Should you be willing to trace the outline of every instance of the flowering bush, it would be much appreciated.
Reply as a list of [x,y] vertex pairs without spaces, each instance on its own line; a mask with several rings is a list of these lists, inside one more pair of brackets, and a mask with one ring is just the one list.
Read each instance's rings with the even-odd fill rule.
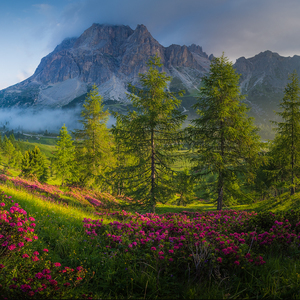
[[47,249],[44,249],[44,253],[40,256],[36,251],[32,253],[29,252],[22,255],[23,261],[15,266],[13,272],[2,264],[0,271],[0,277],[2,286],[0,288],[0,297],[5,298],[6,297],[20,299],[52,299],[71,298],[74,294],[74,290],[82,281],[86,275],[87,270],[80,266],[75,269],[67,267],[62,268],[60,263],[54,263],[46,260]]
[[16,251],[20,251],[26,244],[35,240],[39,238],[34,234],[35,220],[33,217],[27,217],[27,212],[23,209],[9,197],[0,192],[0,256],[9,255]]
[[[67,267],[63,268],[59,262],[53,263],[47,259],[48,249],[44,249],[42,255],[38,252],[26,247],[28,243],[38,239],[37,235],[34,234],[35,223],[35,219],[27,215],[27,212],[23,209],[9,197],[0,192],[0,239],[1,243],[0,247],[0,257],[8,257],[15,262],[11,265],[0,264],[0,298],[8,299],[12,297],[18,299],[50,299],[74,296],[73,288],[77,287],[86,276],[87,270],[80,266],[75,269]],[[90,297],[81,295],[90,300]]]
[[106,248],[117,249],[122,252],[138,253],[148,264],[150,261],[160,269],[172,269],[171,265],[181,266],[182,269],[187,269],[187,265],[193,265],[193,271],[198,277],[207,274],[209,270],[227,270],[243,267],[247,265],[261,265],[265,263],[258,247],[253,248],[253,236],[256,242],[259,238],[253,229],[244,233],[243,229],[257,213],[229,211],[207,212],[201,213],[197,212],[169,213],[162,215],[157,215],[152,213],[142,214],[123,211],[108,213],[96,213],[100,216],[119,219],[104,226],[103,221],[87,219],[83,220],[87,235],[97,243],[101,240],[105,240]]

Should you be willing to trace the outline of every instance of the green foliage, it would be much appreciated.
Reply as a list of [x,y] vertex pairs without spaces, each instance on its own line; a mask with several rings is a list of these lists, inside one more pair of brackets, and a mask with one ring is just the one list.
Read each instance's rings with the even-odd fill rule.
[[21,175],[26,178],[35,178],[39,181],[42,182],[46,182],[49,177],[49,165],[48,161],[45,156],[41,153],[39,148],[36,146],[33,150],[29,151],[26,151],[23,157],[21,165],[21,171],[22,171]]
[[239,186],[244,182],[253,180],[255,174],[254,170],[259,164],[260,159],[258,154],[261,147],[260,139],[257,133],[258,129],[253,124],[253,120],[246,115],[248,109],[242,101],[244,97],[240,95],[239,82],[239,76],[235,71],[232,65],[224,55],[219,58],[214,58],[211,64],[210,70],[210,74],[202,78],[202,84],[198,101],[194,106],[197,110],[198,118],[191,121],[193,125],[187,129],[189,136],[189,142],[194,147],[194,151],[192,160],[195,164],[193,168],[194,174],[198,177],[203,177],[211,174],[215,175],[212,188],[213,195],[217,197],[218,209],[222,209],[223,199],[226,201],[240,190]]
[[[300,89],[298,76],[295,70],[289,77],[290,82],[287,85],[285,89],[284,96],[280,104],[281,112],[275,113],[282,118],[282,122],[273,122],[276,126],[276,135],[271,148],[271,156],[272,158],[271,163],[276,166],[273,171],[273,176],[279,181],[283,182],[287,181],[292,195],[295,193],[295,187],[299,180],[300,176],[300,141],[299,137],[300,133]],[[285,185],[281,187],[286,187],[286,183]]]
[[176,205],[181,205],[185,206],[195,201],[196,196],[195,195],[195,188],[196,186],[195,177],[190,174],[189,170],[186,169],[182,171],[179,171],[176,175],[174,179],[174,183],[176,194],[177,192],[175,200]]
[[118,171],[126,182],[126,194],[142,205],[155,211],[155,206],[157,202],[165,202],[175,193],[172,184],[172,177],[173,173],[171,166],[175,160],[174,153],[179,147],[180,128],[186,116],[182,115],[177,108],[181,102],[176,97],[177,93],[172,93],[167,91],[167,82],[171,80],[164,72],[160,72],[159,69],[162,65],[158,56],[155,56],[149,59],[148,64],[149,69],[147,73],[139,75],[141,87],[129,85],[131,92],[128,97],[135,109],[134,111],[128,111],[126,115],[117,113],[115,115],[118,121],[117,126],[113,126],[113,132],[119,144],[122,144],[123,154],[133,156],[134,158],[130,165],[120,165]]
[[80,120],[84,129],[75,131],[76,145],[76,160],[81,163],[78,164],[74,172],[73,180],[79,184],[85,186],[91,186],[94,184],[105,188],[105,173],[114,163],[114,157],[111,155],[113,146],[112,137],[106,125],[109,118],[109,111],[104,111],[104,107],[102,103],[102,97],[98,93],[98,89],[95,84],[92,89],[88,94],[85,100],[81,114],[82,120]]
[[75,147],[73,144],[72,138],[68,133],[65,123],[61,128],[56,147],[56,151],[54,152],[53,163],[53,168],[56,172],[58,177],[62,179],[62,185],[64,185],[65,181],[71,178],[74,167],[75,161],[74,162],[75,154]]

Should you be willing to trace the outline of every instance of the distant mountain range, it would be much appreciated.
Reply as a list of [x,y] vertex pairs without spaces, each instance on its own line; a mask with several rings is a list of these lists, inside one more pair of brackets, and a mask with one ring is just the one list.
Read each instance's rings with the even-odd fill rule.
[[[108,103],[129,104],[126,95],[128,82],[137,83],[139,73],[147,72],[146,64],[150,56],[158,54],[163,64],[162,70],[173,78],[168,87],[172,91],[185,89],[186,93],[182,100],[182,109],[188,112],[191,117],[195,114],[190,107],[195,103],[202,76],[208,73],[211,59],[213,55],[208,55],[197,45],[186,46],[174,45],[167,47],[162,46],[152,36],[144,25],[140,25],[134,30],[127,26],[118,26],[94,24],[79,37],[66,39],[49,54],[42,59],[34,74],[22,82],[0,91],[0,107],[39,108],[48,108],[71,107],[84,101],[86,94],[93,84],[97,84],[100,93]],[[251,58],[240,57],[233,66],[241,76],[240,81],[242,93],[247,94],[246,100],[252,108],[251,113],[256,119],[259,124],[274,118],[273,110],[278,110],[278,105],[283,96],[284,88],[288,81],[288,76],[295,69],[300,75],[300,56],[284,57],[270,51],[265,51]]]

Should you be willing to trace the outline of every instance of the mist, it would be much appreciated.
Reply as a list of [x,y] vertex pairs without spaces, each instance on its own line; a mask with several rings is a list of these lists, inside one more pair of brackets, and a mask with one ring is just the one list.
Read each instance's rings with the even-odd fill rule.
[[[65,124],[68,130],[68,131],[82,128],[82,124],[79,122],[80,118],[80,114],[82,107],[78,107],[70,109],[45,109],[37,110],[31,109],[9,108],[0,109],[0,128],[5,126],[5,129],[24,132],[42,132],[46,131],[53,133],[58,133],[62,126]],[[115,120],[111,115],[110,117],[106,127],[110,128],[115,122]]]

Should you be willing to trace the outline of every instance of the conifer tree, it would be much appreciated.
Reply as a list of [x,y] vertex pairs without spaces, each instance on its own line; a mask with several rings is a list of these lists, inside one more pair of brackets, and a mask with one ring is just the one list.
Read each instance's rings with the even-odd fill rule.
[[49,177],[49,164],[46,157],[41,153],[40,149],[39,149],[36,145],[34,149],[30,151],[26,151],[23,157],[21,165],[22,176],[26,178],[35,178],[39,181],[42,182],[46,182]]
[[210,73],[202,78],[202,84],[198,101],[194,106],[197,110],[198,118],[192,121],[193,126],[188,129],[190,141],[195,150],[193,162],[195,163],[194,169],[194,173],[202,178],[208,175],[214,174],[213,186],[214,194],[217,199],[217,209],[221,210],[223,206],[223,200],[229,197],[235,190],[240,176],[249,175],[248,180],[253,179],[254,173],[253,167],[257,165],[259,161],[260,139],[257,133],[257,129],[253,124],[252,119],[247,117],[248,108],[242,101],[244,97],[240,95],[239,82],[239,76],[235,71],[230,61],[223,55],[219,58],[214,58],[210,67]]
[[178,138],[180,128],[186,116],[182,115],[178,109],[180,102],[176,97],[177,94],[166,91],[169,79],[164,72],[160,72],[159,69],[162,65],[158,56],[151,57],[147,65],[149,69],[147,73],[139,75],[141,87],[129,85],[132,93],[127,96],[131,101],[135,111],[130,111],[126,114],[115,114],[119,122],[119,126],[113,126],[113,133],[123,145],[124,152],[135,157],[129,166],[122,166],[119,171],[126,181],[127,188],[126,194],[134,199],[139,205],[143,205],[155,213],[155,207],[158,202],[164,202],[170,199],[174,193],[171,183],[173,171],[171,167],[174,161],[174,151],[179,148]]
[[282,118],[282,122],[273,122],[276,126],[277,133],[274,140],[271,150],[274,162],[276,160],[277,170],[277,174],[281,174],[281,177],[289,181],[290,192],[292,196],[295,192],[295,187],[298,179],[300,168],[300,98],[300,91],[299,80],[296,70],[289,77],[290,82],[286,85],[282,102],[279,105],[282,111],[276,113]]
[[100,96],[96,85],[94,85],[92,89],[88,94],[85,100],[81,114],[82,119],[80,121],[84,128],[75,132],[76,144],[76,160],[81,163],[77,165],[74,179],[82,185],[87,186],[103,183],[103,178],[107,168],[111,167],[114,159],[112,155],[112,137],[106,125],[109,118],[109,112],[104,110],[104,106],[102,102],[102,96]]
[[72,175],[72,172],[74,168],[74,166],[75,146],[73,144],[72,138],[69,134],[65,125],[65,124],[61,127],[60,134],[59,134],[55,152],[54,153],[53,164],[53,168],[61,179],[62,181],[62,185],[66,184],[65,183],[65,180],[69,179]]

